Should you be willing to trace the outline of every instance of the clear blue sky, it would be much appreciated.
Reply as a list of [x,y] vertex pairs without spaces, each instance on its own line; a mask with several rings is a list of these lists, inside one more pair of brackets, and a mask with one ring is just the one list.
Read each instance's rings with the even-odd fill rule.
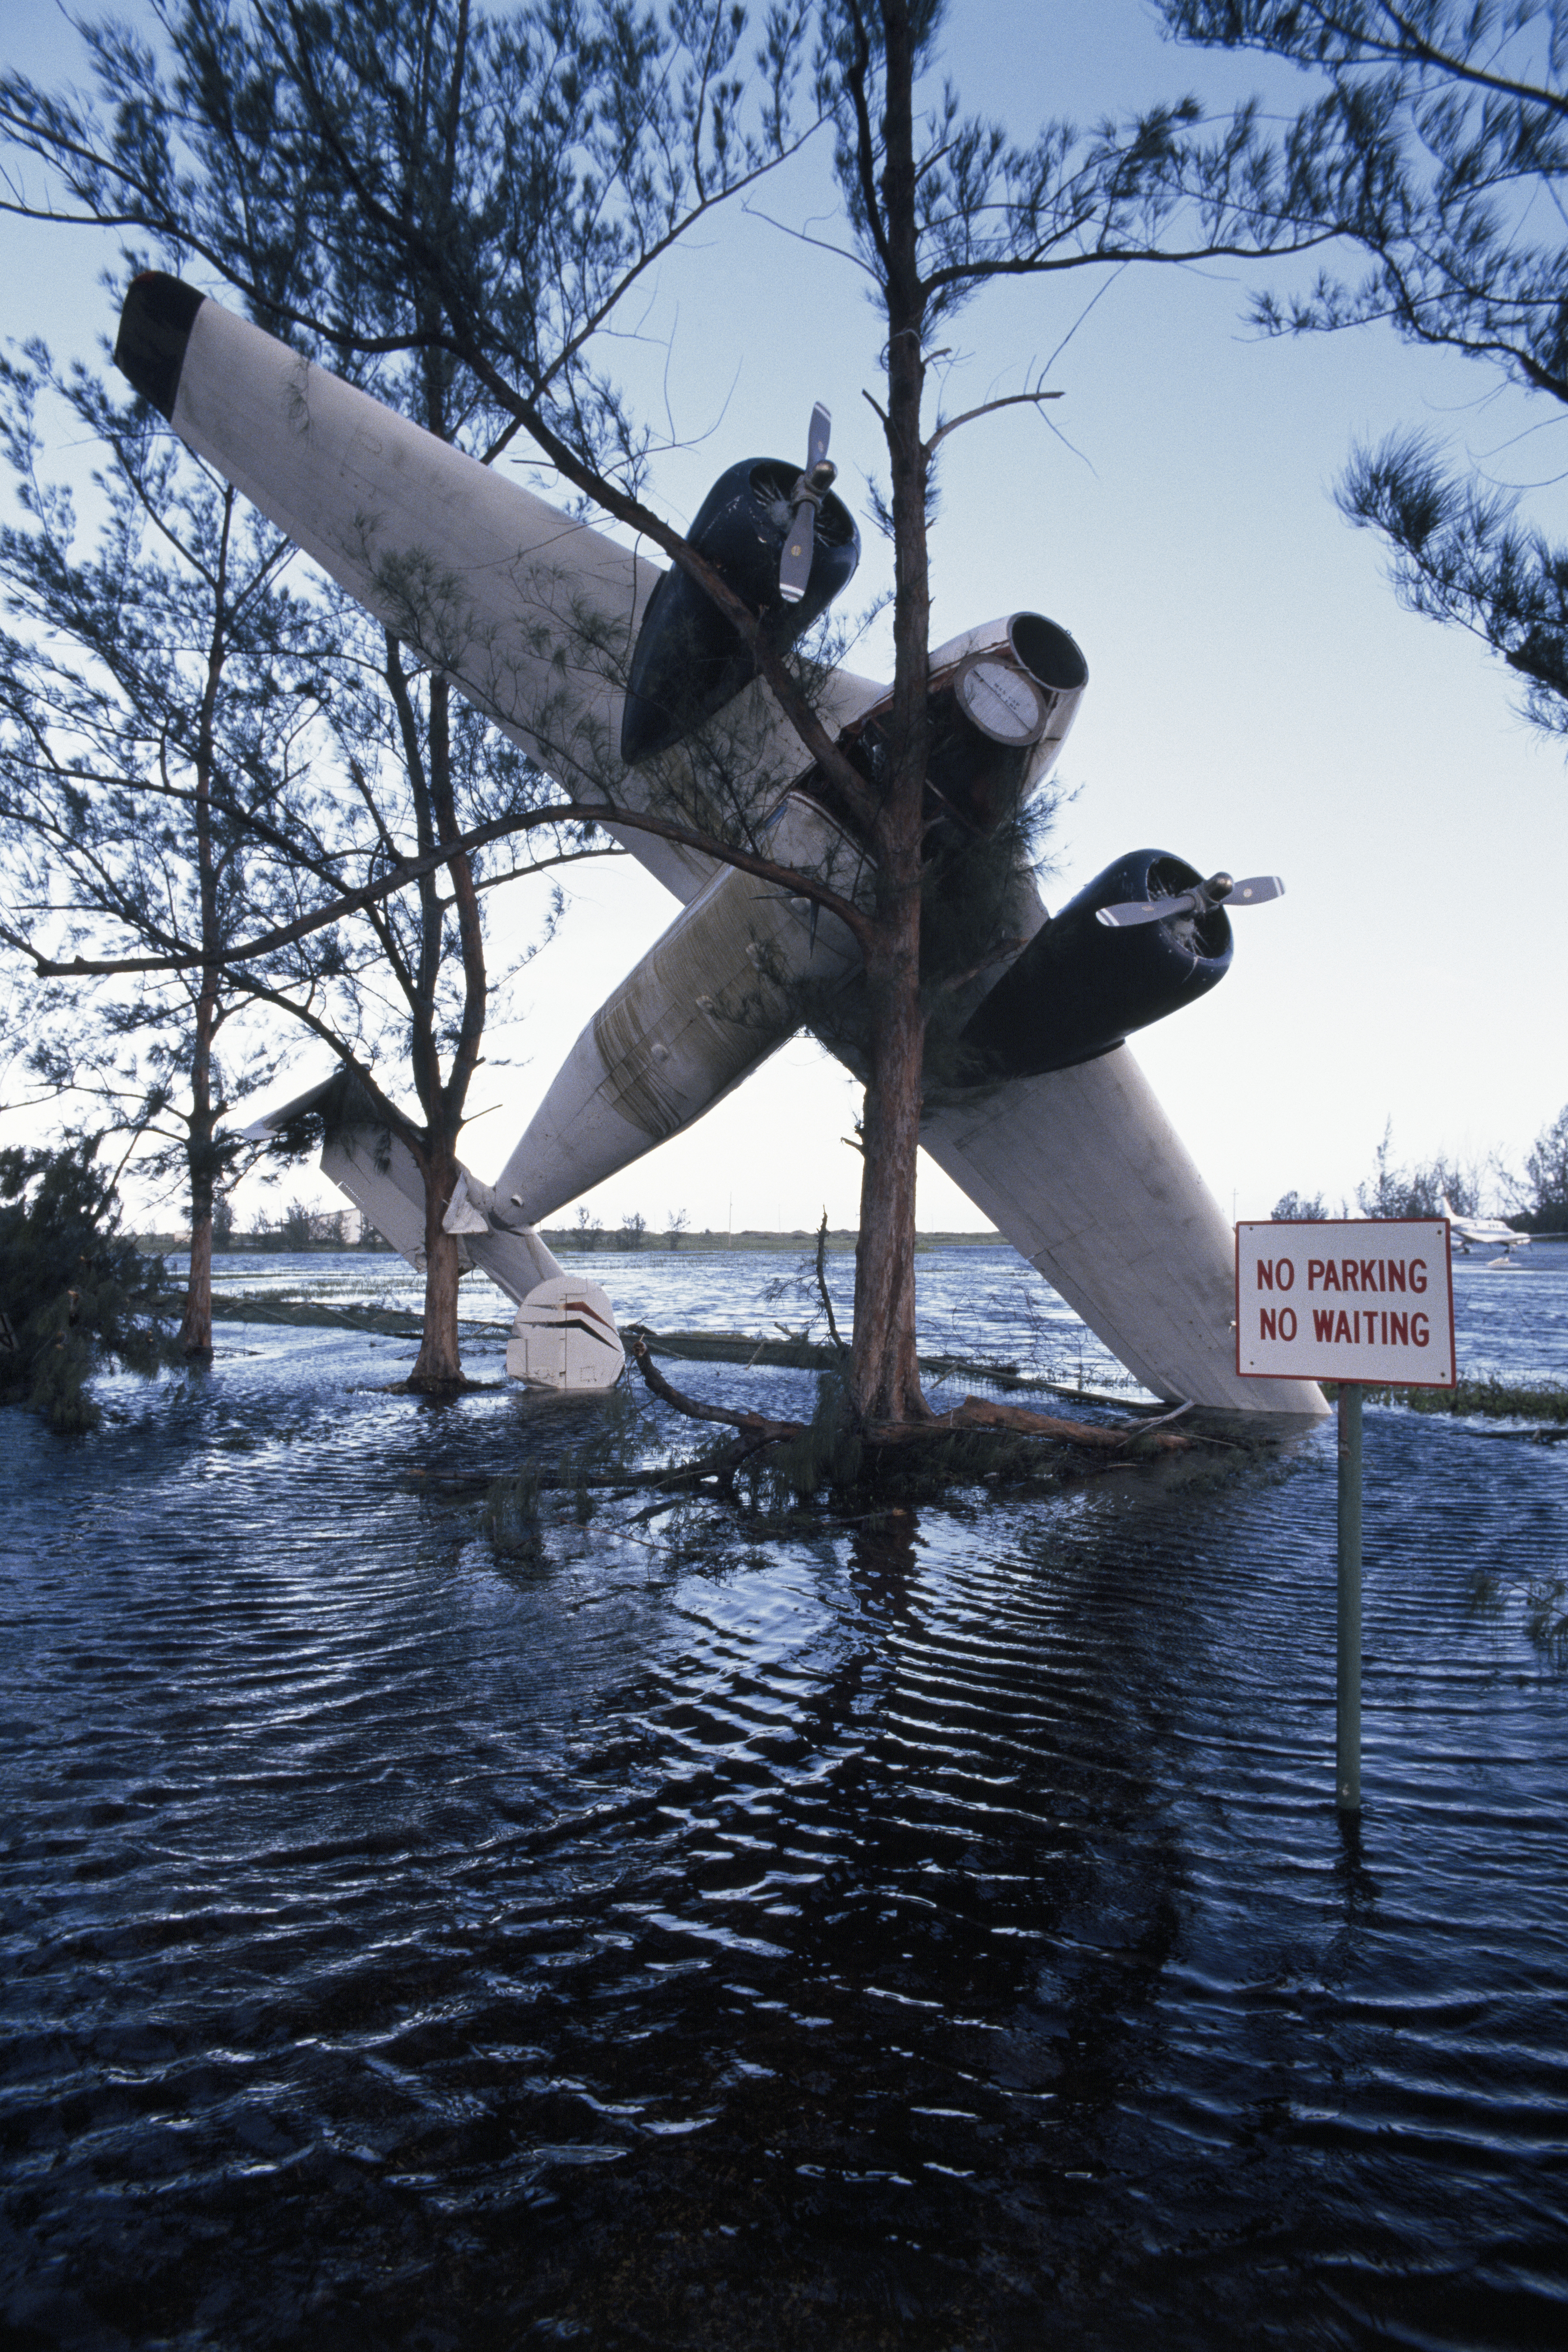
[[[1551,481],[1565,425],[1474,365],[1410,350],[1381,331],[1286,344],[1259,342],[1241,324],[1247,289],[1266,273],[1229,265],[1121,274],[1080,321],[1100,281],[1089,272],[986,294],[956,321],[952,408],[1010,390],[1056,352],[1049,425],[1018,410],[973,425],[949,443],[933,553],[937,637],[1024,605],[1068,625],[1086,649],[1092,683],[1061,771],[1076,792],[1053,840],[1053,905],[1125,849],[1158,845],[1207,869],[1279,872],[1288,898],[1237,921],[1234,971],[1201,1006],[1145,1034],[1135,1047],[1228,1213],[1262,1215],[1287,1186],[1351,1192],[1391,1115],[1400,1156],[1521,1154],[1568,1096],[1562,992],[1563,754],[1516,717],[1508,673],[1471,639],[1401,614],[1384,581],[1377,544],[1340,520],[1330,489],[1352,441],[1416,424],[1440,432],[1500,481]],[[871,409],[879,336],[856,274],[762,218],[833,228],[825,144],[667,265],[620,354],[636,393],[686,443],[656,466],[652,489],[676,519],[689,519],[712,476],[741,455],[795,452],[814,398],[832,405],[842,489],[853,504],[879,455]],[[710,1117],[592,1199],[605,1222],[685,1206],[697,1226],[853,1222],[859,1163],[845,1147],[856,1094],[810,1043],[797,1041]],[[1254,88],[1283,108],[1306,88],[1297,76],[1169,47],[1136,0],[969,0],[952,8],[945,58],[965,101],[1026,136],[1052,113],[1079,120],[1192,88],[1218,103]],[[468,1156],[493,1173],[583,1021],[675,910],[658,887],[631,866],[587,871],[571,923],[520,986],[518,1025],[496,1044],[522,1065],[483,1074]],[[9,241],[4,331],[82,351],[110,323],[92,238],[39,230]],[[4,0],[3,53],[45,78],[73,71],[73,37],[45,0]],[[924,1171],[923,1225],[981,1222],[942,1178]],[[882,546],[870,532],[853,596],[881,585]],[[1560,489],[1536,492],[1531,509],[1549,530],[1562,530]],[[879,667],[873,637],[855,667]]]

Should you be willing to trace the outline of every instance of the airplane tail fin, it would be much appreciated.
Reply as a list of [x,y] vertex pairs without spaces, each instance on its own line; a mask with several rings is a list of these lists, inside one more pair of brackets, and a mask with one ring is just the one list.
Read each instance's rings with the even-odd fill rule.
[[[461,1266],[480,1268],[518,1305],[506,1358],[509,1375],[534,1386],[571,1391],[607,1389],[618,1379],[625,1361],[611,1302],[600,1286],[568,1276],[532,1228],[503,1226],[484,1213],[494,1194],[463,1170],[442,1223],[458,1239]],[[319,1159],[321,1169],[417,1273],[426,1268],[424,1175],[405,1144],[381,1125],[350,1118],[331,1125]],[[335,1076],[246,1129],[251,1139],[267,1138],[310,1112],[323,1110],[342,1080]]]

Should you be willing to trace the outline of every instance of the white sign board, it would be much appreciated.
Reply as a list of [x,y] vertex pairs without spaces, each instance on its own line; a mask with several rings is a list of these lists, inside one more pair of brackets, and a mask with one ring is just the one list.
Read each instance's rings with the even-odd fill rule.
[[1244,1375],[1368,1384],[1452,1388],[1456,1382],[1448,1223],[1445,1219],[1412,1222],[1243,1223],[1237,1226],[1237,1370]]

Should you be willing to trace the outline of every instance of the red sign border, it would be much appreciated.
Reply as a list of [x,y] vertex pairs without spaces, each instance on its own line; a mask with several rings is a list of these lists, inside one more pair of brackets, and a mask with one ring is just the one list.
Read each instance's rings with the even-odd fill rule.
[[1241,1303],[1239,1252],[1241,1226],[1260,1227],[1274,1224],[1289,1229],[1310,1231],[1318,1223],[1342,1228],[1355,1224],[1373,1230],[1385,1229],[1390,1224],[1434,1224],[1442,1228],[1447,1290],[1451,1372],[1447,1380],[1413,1380],[1334,1381],[1335,1387],[1391,1388],[1417,1388],[1453,1391],[1458,1386],[1452,1277],[1452,1228],[1449,1219],[1439,1217],[1389,1220],[1356,1219],[1330,1219],[1307,1221],[1258,1219],[1237,1221],[1233,1227],[1234,1264],[1233,1296],[1235,1306],[1236,1368],[1238,1378],[1261,1381],[1308,1380],[1319,1381],[1332,1375],[1293,1372],[1259,1372],[1244,1370],[1240,1361]]

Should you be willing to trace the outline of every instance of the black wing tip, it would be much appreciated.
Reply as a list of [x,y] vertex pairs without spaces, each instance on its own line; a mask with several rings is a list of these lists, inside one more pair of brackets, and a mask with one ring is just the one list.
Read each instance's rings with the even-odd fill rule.
[[171,421],[189,338],[204,295],[177,278],[161,272],[144,272],[133,278],[123,305],[114,354],[115,362],[135,390]]

